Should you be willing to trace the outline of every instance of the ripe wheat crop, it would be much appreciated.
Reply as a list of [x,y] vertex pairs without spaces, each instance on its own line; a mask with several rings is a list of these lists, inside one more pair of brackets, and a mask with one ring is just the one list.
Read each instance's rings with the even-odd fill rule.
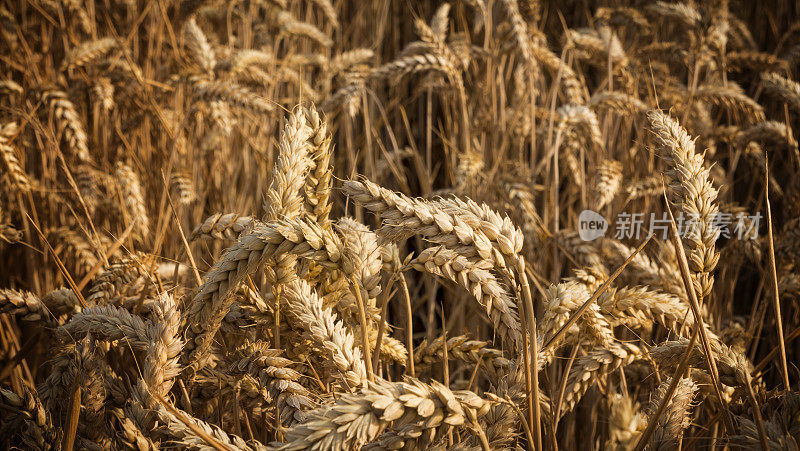
[[4,449],[68,450],[337,450],[370,449],[546,450],[797,449],[800,444],[800,146],[800,5],[776,0],[655,1],[437,0],[433,1],[273,0],[229,2],[218,0],[103,1],[31,0],[0,3],[0,445]]

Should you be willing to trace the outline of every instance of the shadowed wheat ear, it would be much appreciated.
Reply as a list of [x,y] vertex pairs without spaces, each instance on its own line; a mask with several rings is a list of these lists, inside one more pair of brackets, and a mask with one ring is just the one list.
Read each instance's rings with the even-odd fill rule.
[[247,342],[235,350],[230,360],[229,369],[233,374],[250,374],[266,389],[269,397],[268,401],[275,401],[281,421],[284,426],[289,426],[305,420],[304,411],[314,406],[314,402],[310,399],[311,393],[299,381],[301,374],[289,366],[295,363],[280,356],[282,350],[269,348],[268,343],[261,341]]
[[274,112],[275,106],[273,103],[242,86],[228,81],[223,82],[219,81],[199,81],[193,84],[195,98],[206,102],[223,101],[229,105],[259,114],[270,114]]
[[147,238],[150,232],[150,223],[145,200],[145,194],[138,174],[129,166],[122,162],[118,162],[115,168],[115,174],[119,190],[124,202],[125,210],[130,222],[135,222],[134,231],[141,239]]
[[[545,290],[544,311],[537,325],[537,336],[542,345],[552,340],[560,330],[591,296],[594,287],[589,286],[577,279],[572,281],[551,286]],[[573,340],[582,338],[584,343],[590,344],[600,347],[613,345],[614,337],[610,325],[600,312],[600,308],[596,303],[592,303],[574,325],[546,351],[540,351],[541,355],[538,364],[540,369],[552,360],[558,347],[568,339]]]
[[691,330],[694,326],[694,317],[689,312],[690,308],[688,304],[676,296],[642,287],[627,287],[619,289],[611,289],[599,297],[597,302],[603,314],[612,318],[617,322],[632,327],[642,326],[648,327],[657,322],[678,335],[684,335],[683,330]]
[[25,321],[37,322],[42,321],[46,323],[51,323],[54,319],[48,310],[46,305],[36,296],[30,292],[7,289],[0,289],[0,313],[4,313],[16,316]]
[[[711,340],[710,345],[712,356],[719,370],[719,381],[726,385],[736,387],[746,387],[749,376],[753,371],[753,367],[746,356],[737,352],[716,340]],[[666,341],[651,349],[650,354],[654,360],[662,366],[671,367],[676,367],[687,349],[689,341],[685,339]],[[692,367],[697,368],[710,373],[707,359],[699,342],[691,352],[689,363]]]
[[767,92],[775,95],[788,104],[793,109],[797,112],[800,112],[800,84],[794,81],[781,76],[779,74],[766,72],[761,74],[762,84]]
[[609,109],[621,114],[631,115],[631,116],[645,112],[648,108],[646,104],[637,98],[621,92],[615,91],[603,91],[596,94],[589,99],[587,106],[593,109]]
[[503,352],[497,349],[491,348],[487,342],[478,340],[472,340],[468,334],[448,338],[445,345],[444,336],[438,337],[429,344],[425,338],[414,350],[415,368],[423,369],[444,360],[444,349],[446,345],[448,358],[462,361],[467,363],[479,365],[494,380],[498,380],[501,375],[506,373],[513,365],[512,361],[503,357]]
[[[649,445],[651,450],[661,450],[674,449],[683,434],[684,429],[690,425],[692,402],[697,386],[690,378],[683,378],[678,383],[677,387],[664,412],[659,418],[655,429],[650,439]],[[671,378],[666,378],[659,386],[650,404],[650,411],[655,412],[663,399],[671,382]]]
[[147,350],[151,341],[147,331],[147,323],[140,317],[131,313],[125,309],[113,306],[95,306],[90,307],[75,315],[58,333],[65,337],[82,338],[90,334],[94,339],[108,341],[124,340],[126,344],[135,350]]
[[253,274],[265,261],[285,255],[291,255],[315,261],[333,269],[341,269],[348,275],[354,270],[347,257],[343,255],[341,240],[331,232],[321,229],[317,224],[298,219],[287,221],[276,221],[264,224],[257,224],[252,232],[239,238],[236,244],[229,248],[207,274],[198,292],[190,303],[186,311],[188,330],[185,357],[188,366],[195,371],[206,364],[202,360],[210,348],[213,337],[233,302],[232,292],[247,276]]
[[10,144],[10,138],[18,132],[18,126],[14,121],[3,125],[0,129],[0,159],[2,162],[11,188],[22,193],[26,193],[30,191],[31,187],[31,182],[28,176],[18,158],[14,149]]
[[15,425],[16,430],[10,429],[4,431],[5,440],[10,440],[13,435],[20,434],[23,441],[28,446],[40,449],[47,449],[54,444],[58,444],[61,440],[61,430],[53,426],[49,413],[42,404],[35,391],[24,385],[22,397],[11,391],[0,388],[0,398],[5,406],[10,408],[4,415],[4,423],[8,425]]
[[587,356],[578,358],[574,363],[568,375],[565,394],[563,401],[562,415],[572,410],[589,388],[600,378],[632,362],[641,354],[641,350],[636,346],[626,343],[613,342],[607,345],[595,347]]
[[42,100],[47,104],[50,109],[59,132],[63,132],[64,137],[71,151],[80,162],[85,163],[91,163],[92,159],[88,147],[88,140],[83,123],[73,103],[63,91],[45,91],[42,95]]
[[709,295],[713,287],[714,278],[712,273],[720,256],[715,250],[715,243],[719,234],[714,222],[719,211],[717,204],[717,190],[712,186],[709,170],[704,165],[704,156],[695,152],[695,143],[677,121],[656,109],[648,113],[649,123],[657,143],[660,156],[665,159],[670,168],[667,173],[670,183],[671,199],[692,222],[688,235],[684,239],[689,265],[694,273],[693,280],[699,299]]

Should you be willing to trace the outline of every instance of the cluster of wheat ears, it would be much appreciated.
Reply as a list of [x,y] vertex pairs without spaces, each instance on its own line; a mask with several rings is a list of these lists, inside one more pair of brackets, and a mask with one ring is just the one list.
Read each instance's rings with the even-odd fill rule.
[[[244,449],[578,449],[797,449],[800,442],[800,301],[800,154],[793,130],[800,119],[800,7],[795,2],[727,0],[691,3],[516,0],[389,1],[317,0],[86,0],[25,0],[0,3],[0,446],[7,449]],[[604,237],[582,240],[578,215],[589,209],[611,221]],[[640,231],[619,229],[623,217],[643,218]],[[660,218],[663,235],[651,233],[651,216]]]

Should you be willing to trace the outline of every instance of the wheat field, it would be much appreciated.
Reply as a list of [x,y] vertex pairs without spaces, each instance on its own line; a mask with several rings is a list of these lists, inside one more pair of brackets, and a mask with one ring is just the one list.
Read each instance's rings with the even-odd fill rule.
[[797,450],[800,439],[800,155],[795,130],[800,125],[800,4],[792,1],[464,0],[439,1],[341,0],[11,0],[0,3],[0,441],[3,449],[62,450],[311,450],[446,449],[471,450]]

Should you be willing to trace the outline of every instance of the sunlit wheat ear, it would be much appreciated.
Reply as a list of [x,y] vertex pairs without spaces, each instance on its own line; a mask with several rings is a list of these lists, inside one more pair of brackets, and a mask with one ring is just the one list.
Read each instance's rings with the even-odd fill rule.
[[184,26],[184,30],[186,46],[195,63],[199,66],[204,73],[208,75],[212,74],[216,63],[216,59],[214,51],[205,35],[197,24],[195,18],[191,18]]
[[353,336],[331,310],[323,308],[322,301],[305,281],[296,279],[289,285],[285,287],[285,292],[287,313],[304,333],[306,339],[311,340],[321,353],[320,357],[324,365],[330,366],[333,373],[345,389],[353,389],[364,385],[367,380],[367,373],[360,350],[356,347]]
[[342,238],[343,243],[352,262],[356,277],[360,287],[364,290],[367,296],[366,303],[372,308],[376,307],[376,300],[381,292],[380,282],[382,265],[381,256],[378,244],[378,236],[364,225],[348,217],[343,217],[336,222],[336,229]]
[[514,299],[490,271],[491,265],[488,261],[472,260],[442,246],[425,249],[411,264],[415,269],[433,274],[456,283],[471,293],[480,304],[501,337],[506,338],[515,350],[521,343],[521,329],[517,305]]
[[331,158],[333,150],[327,120],[319,114],[314,106],[304,111],[307,123],[311,131],[308,138],[308,149],[309,157],[312,162],[305,183],[304,188],[306,207],[306,212],[312,216],[322,227],[327,227],[331,210],[332,170]]
[[303,111],[298,108],[291,114],[282,131],[280,140],[278,157],[275,164],[272,183],[267,191],[264,206],[266,220],[288,219],[299,215],[303,210],[303,201],[300,191],[304,185],[307,172],[312,165],[312,161],[309,155],[309,139],[313,131],[309,126]]
[[205,238],[222,239],[234,240],[238,238],[239,234],[253,226],[257,221],[254,217],[248,216],[243,216],[233,213],[223,214],[217,213],[209,217],[193,230],[188,241],[193,241]]
[[314,25],[309,23],[300,21],[288,11],[278,11],[277,20],[283,33],[289,36],[301,36],[309,39],[324,47],[330,47],[334,44],[332,40]]
[[194,201],[197,197],[197,195],[190,174],[183,172],[176,172],[171,175],[169,182],[171,194],[176,204],[181,205],[187,205]]
[[[385,222],[379,233],[388,239],[394,241],[418,235],[454,251],[467,258],[478,257],[491,262],[494,267],[510,280],[514,281],[514,275],[510,268],[516,261],[515,256],[521,246],[522,233],[489,209],[469,204],[462,205],[451,201],[433,202],[420,199],[413,199],[382,187],[366,180],[362,182],[350,180],[345,183],[344,190],[351,198],[379,216]],[[492,237],[487,236],[487,231]]]
[[[323,450],[347,449],[368,443],[376,439],[393,421],[393,434],[383,437],[386,446],[410,440],[416,447],[433,443],[434,439],[453,426],[461,426],[482,416],[491,405],[471,392],[463,391],[452,392],[436,381],[429,385],[409,377],[406,382],[388,382],[381,380],[370,384],[357,394],[345,394],[333,404],[310,412],[308,421],[287,431],[286,438],[287,443],[280,448],[286,450],[316,449]],[[402,431],[408,431],[408,436]]]
[[178,363],[179,356],[183,347],[183,342],[179,335],[180,317],[176,302],[171,295],[164,293],[157,297],[153,307],[152,319],[146,324],[145,336],[148,341],[147,352],[144,362],[142,378],[136,388],[136,394],[147,408],[155,408],[158,403],[153,397],[165,397],[169,392],[175,379],[179,374],[181,369]]
[[114,98],[115,89],[110,79],[105,77],[98,77],[92,87],[92,94],[96,103],[100,108],[103,113],[107,114],[116,106]]
[[644,10],[662,20],[675,21],[688,26],[697,26],[702,18],[701,13],[691,6],[684,3],[677,3],[673,4],[658,0]]
[[703,155],[695,152],[695,143],[677,121],[657,110],[647,113],[651,128],[656,140],[660,156],[665,159],[670,168],[668,175],[670,179],[670,195],[672,202],[676,203],[684,214],[693,220],[693,230],[682,240],[688,252],[689,267],[695,272],[694,283],[699,296],[706,297],[712,292],[714,278],[712,274],[720,255],[714,250],[718,232],[714,224],[715,217],[719,212],[717,205],[717,191],[711,183],[709,171],[705,166]]
[[[157,413],[160,420],[164,425],[159,433],[164,439],[187,448],[204,449],[214,449],[205,437],[211,437],[217,446],[222,446],[228,449],[252,449],[243,438],[226,432],[218,426],[200,420],[182,411],[180,419],[174,414],[161,406]],[[262,444],[255,449],[266,449]],[[190,427],[183,421],[188,421],[194,427]],[[198,429],[202,431],[202,435],[197,433]]]

